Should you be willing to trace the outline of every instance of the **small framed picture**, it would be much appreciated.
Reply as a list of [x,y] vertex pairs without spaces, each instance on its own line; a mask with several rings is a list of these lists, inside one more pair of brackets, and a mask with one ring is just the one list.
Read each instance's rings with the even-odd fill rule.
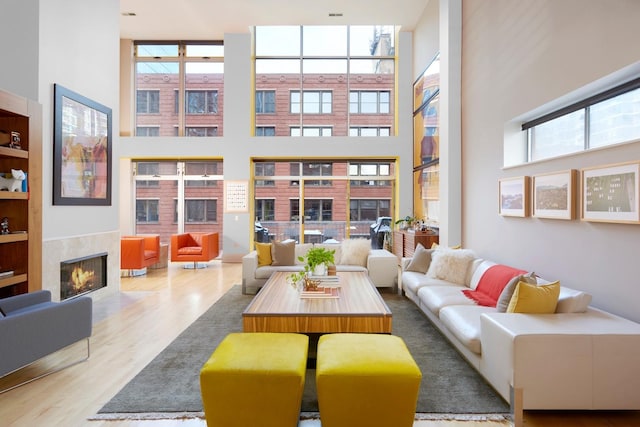
[[530,177],[526,176],[520,176],[518,177],[499,179],[499,215],[506,216],[525,217],[529,216],[529,207]]
[[566,171],[536,175],[532,179],[533,195],[533,217],[543,218],[561,219],[570,220],[575,219],[576,213],[576,195],[577,171],[573,169]]
[[604,222],[612,222],[636,224],[640,224],[639,188],[640,162],[630,162],[582,169],[582,188],[581,219],[585,221]]

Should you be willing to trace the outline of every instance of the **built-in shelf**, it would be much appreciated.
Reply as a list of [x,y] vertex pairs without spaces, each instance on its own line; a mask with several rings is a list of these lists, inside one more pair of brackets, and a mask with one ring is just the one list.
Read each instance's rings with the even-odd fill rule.
[[0,278],[0,288],[3,288],[26,282],[28,277],[27,274],[18,274],[16,275],[15,275],[3,278]]

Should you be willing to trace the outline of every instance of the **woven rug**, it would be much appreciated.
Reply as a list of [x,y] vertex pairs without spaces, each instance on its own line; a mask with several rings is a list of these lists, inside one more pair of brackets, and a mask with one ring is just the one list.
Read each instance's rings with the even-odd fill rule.
[[[91,419],[157,419],[202,417],[202,405],[199,384],[199,371],[218,344],[228,333],[242,331],[242,312],[254,296],[241,294],[241,286],[236,285],[172,342],[116,395]],[[443,419],[480,420],[484,419],[501,420],[509,416],[509,406],[460,355],[410,300],[398,295],[382,293],[383,297],[393,313],[393,334],[403,338],[423,375],[416,411],[416,419]],[[302,406],[303,416],[314,417],[318,410],[315,388],[315,370],[309,369],[307,373]]]

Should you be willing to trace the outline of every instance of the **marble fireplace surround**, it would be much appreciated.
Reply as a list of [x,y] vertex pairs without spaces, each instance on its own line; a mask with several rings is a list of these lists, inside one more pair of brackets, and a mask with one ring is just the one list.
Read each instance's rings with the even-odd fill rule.
[[105,252],[107,253],[107,286],[87,294],[94,299],[98,299],[108,295],[118,293],[120,289],[120,231],[77,236],[61,239],[43,240],[42,289],[50,290],[54,299],[59,301],[60,293],[60,262]]

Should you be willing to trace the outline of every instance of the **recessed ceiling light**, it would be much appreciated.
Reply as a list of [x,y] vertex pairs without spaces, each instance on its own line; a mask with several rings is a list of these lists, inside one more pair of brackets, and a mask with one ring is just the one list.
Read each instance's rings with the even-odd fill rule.
[[123,16],[137,16],[135,12],[124,12],[120,14]]
[[343,13],[329,13],[328,16],[331,17],[342,17],[343,15]]

